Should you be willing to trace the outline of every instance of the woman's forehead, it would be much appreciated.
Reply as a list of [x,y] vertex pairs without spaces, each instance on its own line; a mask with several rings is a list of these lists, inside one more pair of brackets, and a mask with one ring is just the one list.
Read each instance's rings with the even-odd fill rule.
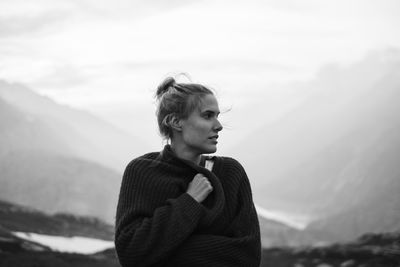
[[203,96],[199,104],[199,112],[212,111],[216,113],[217,113],[221,112],[219,110],[218,102],[215,96],[211,94],[206,94],[208,95]]

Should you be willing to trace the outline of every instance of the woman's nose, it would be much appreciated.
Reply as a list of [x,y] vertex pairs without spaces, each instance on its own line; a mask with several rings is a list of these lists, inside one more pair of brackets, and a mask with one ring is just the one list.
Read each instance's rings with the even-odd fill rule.
[[223,127],[217,118],[216,122],[216,126],[215,124],[214,130],[218,132],[222,130],[223,128]]

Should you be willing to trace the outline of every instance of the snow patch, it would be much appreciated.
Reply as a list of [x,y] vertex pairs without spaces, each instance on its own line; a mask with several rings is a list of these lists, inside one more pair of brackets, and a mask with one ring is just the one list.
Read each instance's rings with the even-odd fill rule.
[[284,212],[267,210],[255,204],[255,207],[258,214],[266,219],[273,220],[284,224],[291,227],[295,228],[299,230],[304,230],[310,222],[310,218],[304,217],[306,216],[298,216],[285,213]]
[[77,236],[71,237],[55,236],[33,233],[17,232],[13,232],[14,235],[18,237],[23,239],[41,244],[50,248],[55,251],[70,253],[91,254],[102,251],[106,249],[114,247],[114,242],[98,239]]

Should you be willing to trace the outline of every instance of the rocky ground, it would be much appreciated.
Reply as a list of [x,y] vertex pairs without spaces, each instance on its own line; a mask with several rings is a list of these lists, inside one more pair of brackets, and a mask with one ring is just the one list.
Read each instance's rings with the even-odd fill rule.
[[113,227],[102,222],[95,218],[85,217],[81,217],[65,214],[48,215],[36,210],[13,204],[2,201],[0,201],[0,267],[67,267],[109,267],[120,266],[113,250],[107,250],[100,253],[89,255],[83,255],[71,253],[64,253],[56,252],[45,246],[19,238],[12,233],[13,231],[28,232],[66,237],[73,236],[80,236],[96,238],[107,240],[113,240]]
[[113,252],[108,252],[106,251],[101,253],[90,255],[82,255],[78,254],[54,252],[29,242],[6,239],[0,237],[0,266],[5,267],[55,267],[53,266],[62,267],[120,267],[118,261]]
[[[272,248],[263,250],[261,267],[353,267],[400,267],[400,233],[389,233],[387,234],[370,234],[362,237],[354,243],[343,244],[339,244],[323,247]],[[92,266],[105,267],[114,267],[119,266],[114,249],[105,250],[103,252],[90,255],[84,255],[54,252],[43,246],[19,239],[0,229],[0,266],[5,267],[32,267],[36,266],[49,267],[55,266],[68,267]]]
[[[89,255],[56,252],[45,246],[19,238],[12,233],[13,231],[32,232],[62,236],[82,236],[112,240],[113,234],[113,227],[93,218],[87,218],[68,215],[49,215],[27,208],[0,201],[0,267],[73,267],[95,267],[115,267],[119,265],[114,249],[110,249],[97,253]],[[263,249],[261,267],[396,267],[400,267],[400,232],[391,232],[393,233],[367,234],[353,242],[342,244],[335,244],[327,246],[278,246]]]
[[387,233],[385,234],[368,234],[363,236],[353,243],[342,244],[338,244],[322,247],[308,247],[286,248],[271,248],[263,250],[261,267],[273,266],[274,267],[400,267],[400,233]]

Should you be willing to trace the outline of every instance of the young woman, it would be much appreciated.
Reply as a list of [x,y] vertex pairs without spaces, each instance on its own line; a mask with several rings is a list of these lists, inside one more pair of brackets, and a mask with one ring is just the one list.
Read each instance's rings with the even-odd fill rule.
[[[216,153],[219,133],[223,128],[218,119],[219,111],[218,103],[212,91],[203,85],[190,83],[176,83],[173,78],[167,78],[158,88],[156,95],[158,101],[157,116],[159,129],[162,135],[171,142],[160,152],[149,153],[131,161],[124,172],[119,199],[116,218],[115,246],[122,267],[135,266],[230,266],[259,266],[261,249],[259,223],[253,201],[249,181],[243,167],[234,159],[227,157],[207,157],[202,154]],[[213,162],[212,168],[204,168],[206,163]]]

